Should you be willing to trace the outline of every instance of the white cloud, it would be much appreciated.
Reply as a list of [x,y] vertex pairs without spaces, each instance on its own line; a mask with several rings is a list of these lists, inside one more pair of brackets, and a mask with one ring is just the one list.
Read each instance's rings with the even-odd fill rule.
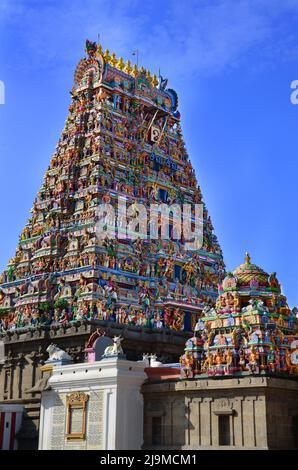
[[298,0],[216,0],[212,2],[205,0],[170,0],[163,2],[128,0],[87,0],[59,1],[2,0],[0,4],[0,17],[4,26],[6,24],[20,36],[19,55],[21,62],[25,65],[27,59],[39,61],[39,66],[49,68],[58,63],[71,65],[82,55],[83,43],[87,37],[96,40],[99,32],[105,47],[129,58],[131,51],[138,48],[140,52],[140,62],[156,71],[160,64],[164,72],[179,77],[189,74],[213,75],[229,67],[234,67],[245,59],[246,54],[256,50],[256,60],[269,59],[275,55],[290,58],[297,53],[297,35],[289,32],[287,25],[290,19],[295,20],[298,12]]

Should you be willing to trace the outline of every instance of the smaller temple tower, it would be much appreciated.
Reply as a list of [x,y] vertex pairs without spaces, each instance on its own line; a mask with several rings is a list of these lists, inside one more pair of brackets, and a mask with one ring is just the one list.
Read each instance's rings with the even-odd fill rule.
[[181,359],[183,375],[187,377],[199,376],[204,373],[210,376],[260,374],[294,375],[298,373],[297,342],[297,319],[294,309],[292,312],[288,306],[286,298],[281,292],[281,288],[275,273],[269,274],[251,262],[250,257],[247,253],[243,264],[227,275],[219,288],[219,296],[215,308],[205,308],[203,317],[198,320],[194,337],[187,341],[184,355]]

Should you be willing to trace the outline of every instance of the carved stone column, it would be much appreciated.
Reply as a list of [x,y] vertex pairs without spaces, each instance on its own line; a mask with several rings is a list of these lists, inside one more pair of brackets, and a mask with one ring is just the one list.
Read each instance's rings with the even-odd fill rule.
[[7,359],[3,367],[3,400],[5,400],[9,399],[9,387],[11,376],[11,365],[9,361]]
[[234,404],[235,414],[233,417],[233,443],[236,447],[240,448],[244,446],[244,430],[245,424],[243,421],[243,404],[244,396],[239,396],[235,398],[234,398],[233,402]]
[[[40,347],[38,351],[33,351],[28,357],[31,361],[31,383],[29,388],[33,387],[39,378],[41,378],[41,374],[39,370],[39,368],[44,362],[47,357],[47,354],[41,350],[41,348]],[[35,395],[33,392],[32,394],[33,398]]]
[[246,396],[243,402],[243,410],[244,432],[244,446],[247,448],[256,448],[256,433],[255,424],[256,426],[255,419],[255,404],[256,396]]
[[15,372],[15,360],[10,350],[9,351],[3,367],[4,377],[4,382],[3,399],[5,400],[9,399],[13,399],[13,388]]
[[187,418],[187,423],[185,441],[186,445],[190,447],[190,449],[197,449],[201,444],[201,426],[200,405],[202,401],[201,397],[194,396],[186,398]]
[[202,399],[201,408],[201,427],[202,431],[201,436],[201,442],[203,447],[208,447],[212,446],[212,432],[213,434],[211,415],[211,403],[212,405],[213,398],[206,397]]
[[19,399],[23,398],[23,373],[26,362],[25,355],[24,353],[19,353],[16,359],[17,373],[17,374],[14,387],[14,397]]

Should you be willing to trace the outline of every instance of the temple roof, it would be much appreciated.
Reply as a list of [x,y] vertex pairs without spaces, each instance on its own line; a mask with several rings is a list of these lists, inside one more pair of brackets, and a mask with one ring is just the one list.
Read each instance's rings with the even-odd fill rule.
[[233,275],[238,279],[238,284],[249,284],[253,280],[264,283],[268,283],[269,274],[261,268],[255,264],[251,263],[251,258],[247,252],[245,258],[245,263],[241,264],[233,271]]
[[222,286],[224,291],[247,289],[247,287],[255,290],[259,287],[262,289],[272,288],[280,290],[280,287],[277,279],[275,273],[269,274],[261,268],[255,264],[251,263],[251,259],[248,253],[246,253],[245,262],[237,267],[235,270],[228,274],[223,281]]

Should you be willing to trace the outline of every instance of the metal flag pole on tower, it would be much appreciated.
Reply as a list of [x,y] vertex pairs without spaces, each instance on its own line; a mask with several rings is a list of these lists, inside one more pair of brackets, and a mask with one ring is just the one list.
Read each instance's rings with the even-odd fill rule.
[[132,55],[135,56],[136,56],[136,63],[138,69],[138,59],[139,53],[138,48],[137,50],[132,52]]

